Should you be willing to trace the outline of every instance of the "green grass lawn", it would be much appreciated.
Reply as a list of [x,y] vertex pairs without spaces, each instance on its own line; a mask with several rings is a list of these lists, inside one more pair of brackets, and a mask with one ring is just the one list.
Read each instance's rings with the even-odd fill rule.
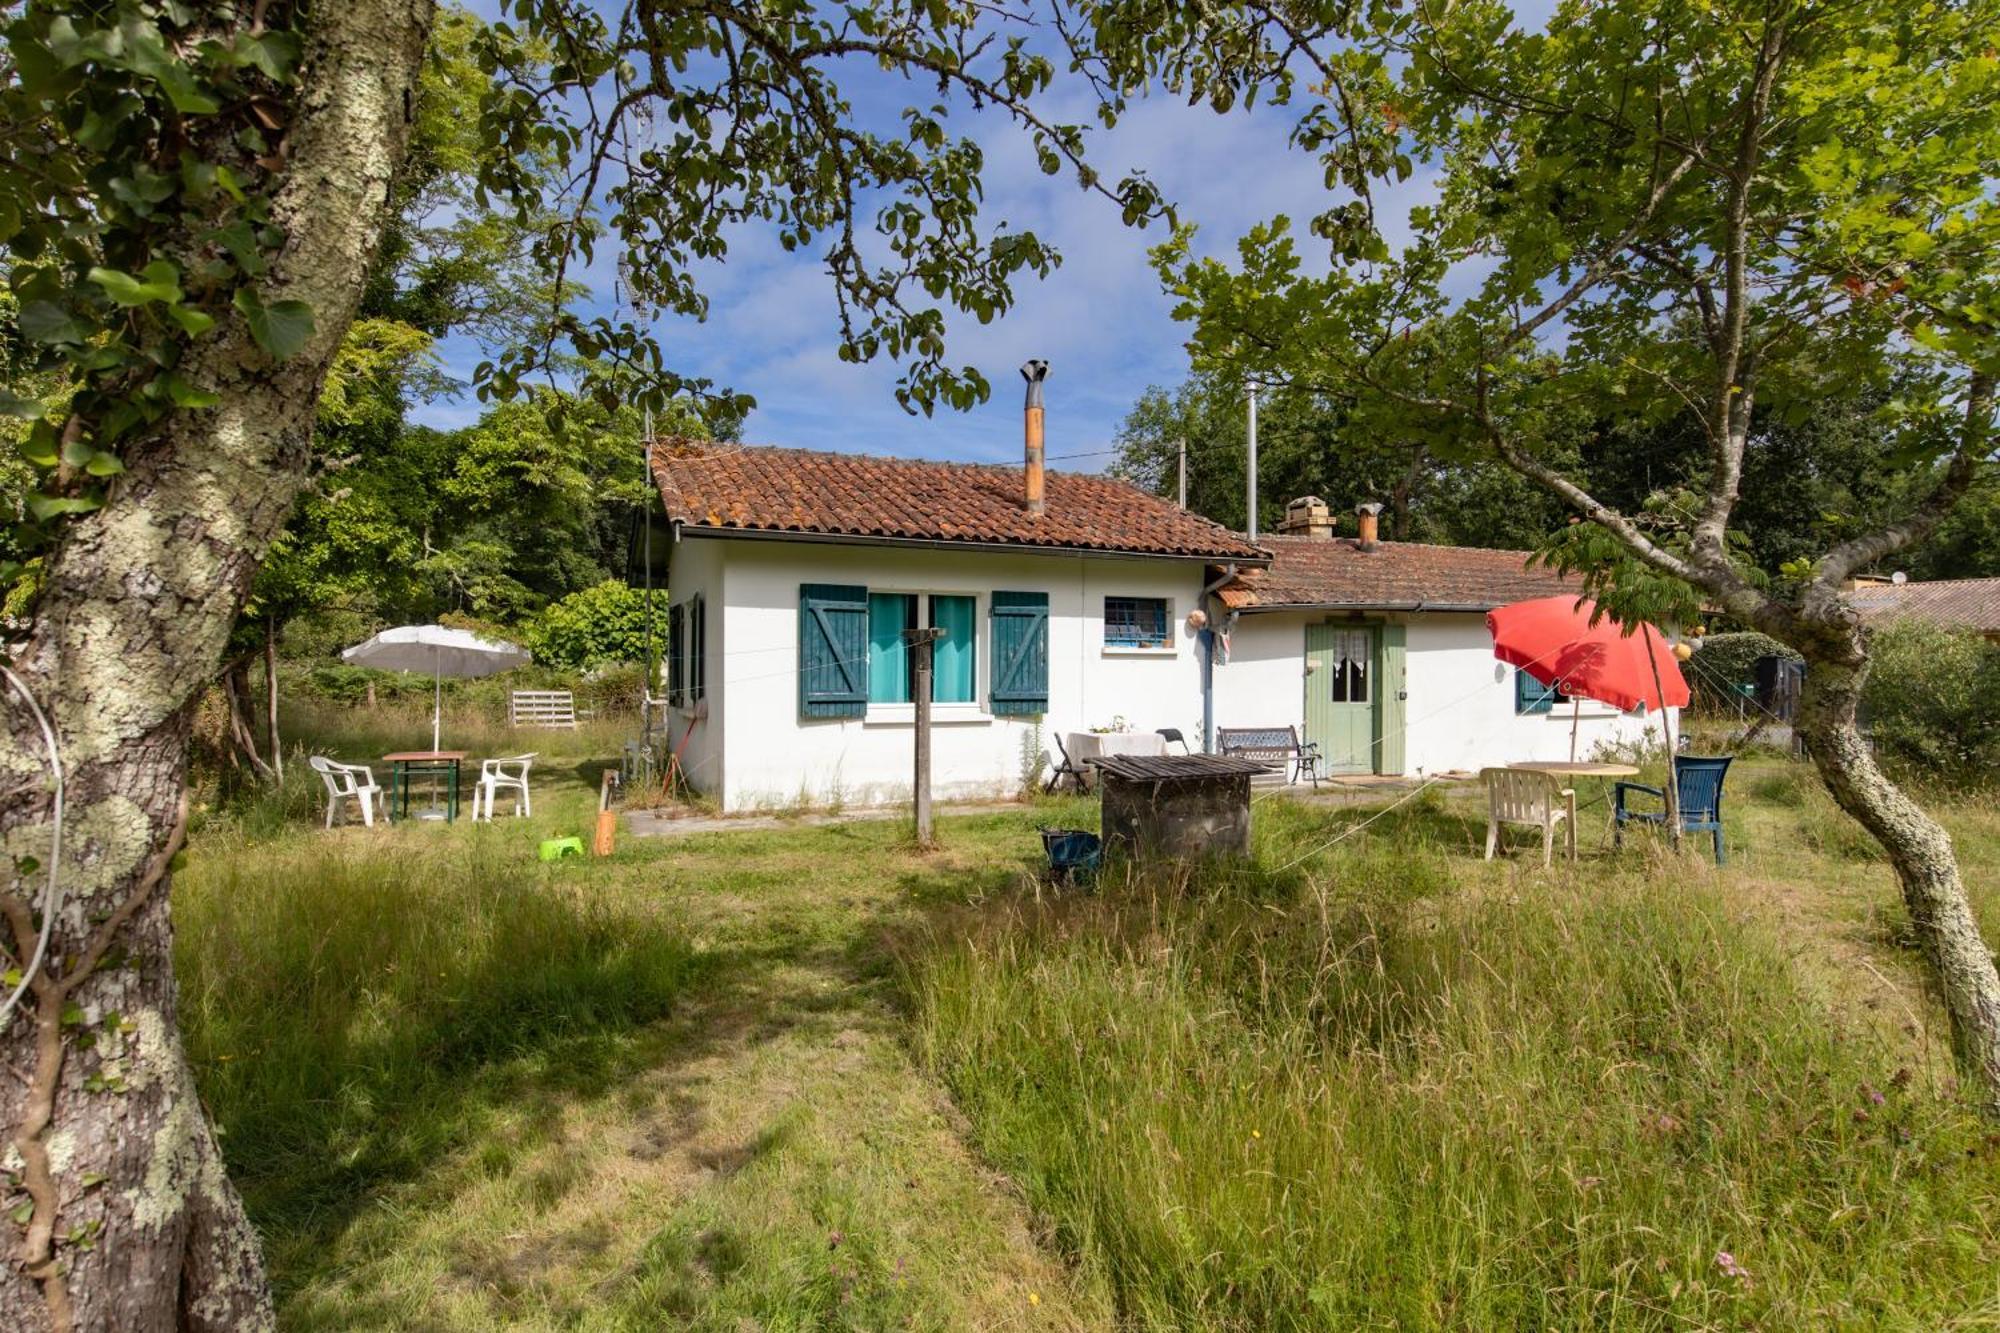
[[[1429,791],[1329,849],[1325,843],[1384,805],[1260,801],[1255,866],[1111,875],[1090,894],[1037,885],[1035,824],[1093,819],[1081,801],[942,821],[943,850],[918,854],[897,821],[624,840],[610,859],[541,865],[539,838],[587,829],[599,763],[616,750],[609,727],[543,741],[534,820],[320,833],[308,792],[207,812],[175,891],[186,1026],[201,1084],[272,1260],[285,1325],[297,1328],[764,1328],[1943,1327],[2000,1322],[2000,1141],[1955,1099],[1939,1010],[1923,994],[1886,870],[1799,772],[1770,762],[1732,774],[1732,864],[1721,872],[1650,846],[1597,850],[1600,808],[1587,815],[1584,864],[1544,874],[1536,856],[1481,863],[1475,805]],[[356,760],[401,743],[409,719],[311,718],[308,740]],[[2000,816],[1969,800],[1947,809],[1977,887],[2000,865]]]

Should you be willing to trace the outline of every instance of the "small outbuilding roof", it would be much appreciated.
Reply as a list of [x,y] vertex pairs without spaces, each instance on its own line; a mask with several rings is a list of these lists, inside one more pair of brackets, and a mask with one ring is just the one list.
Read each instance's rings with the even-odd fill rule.
[[2000,635],[2000,578],[1975,578],[1902,583],[1868,583],[1855,588],[1850,594],[1853,605],[1865,619],[1876,620],[1903,618],[1921,619],[1952,628],[1969,629],[1988,635]]
[[1355,538],[1259,537],[1273,555],[1269,568],[1245,570],[1218,591],[1220,599],[1231,609],[1245,612],[1293,609],[1484,611],[1518,601],[1582,590],[1579,581],[1555,571],[1527,565],[1530,553],[1523,551],[1378,541],[1365,548]]
[[1123,481],[1099,475],[1049,471],[1045,476],[1046,512],[1032,517],[1023,506],[1023,470],[1015,466],[962,464],[674,439],[655,444],[654,471],[668,518],[683,525],[683,535],[789,535],[804,539],[967,544],[1049,550],[1074,550],[1263,563],[1268,554],[1231,530]]

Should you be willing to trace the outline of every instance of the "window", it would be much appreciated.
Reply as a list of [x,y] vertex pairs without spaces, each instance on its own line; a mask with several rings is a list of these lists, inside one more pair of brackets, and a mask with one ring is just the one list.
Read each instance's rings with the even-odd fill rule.
[[907,704],[914,701],[912,657],[903,633],[921,623],[947,631],[932,647],[932,701],[943,704],[976,702],[976,597],[969,595],[869,593],[868,699],[871,704]]
[[[904,633],[920,625],[945,631],[932,645],[932,702],[974,708],[980,703],[980,599],[977,595],[876,591],[859,586],[802,584],[800,590],[800,713],[809,718],[866,718],[877,709],[890,710],[914,703],[913,661]],[[1001,715],[1044,711],[1047,697],[1046,593],[992,593],[992,710]],[[875,715],[895,719],[894,712]]]
[[1166,598],[1136,597],[1106,597],[1104,601],[1104,643],[1107,648],[1130,649],[1165,649],[1174,646],[1169,629],[1169,604]]
[[912,702],[908,647],[902,633],[916,624],[916,596],[912,594],[870,592],[868,599],[868,699],[871,704]]
[[667,695],[669,703],[676,706],[691,707],[705,696],[705,598],[697,595],[669,608],[668,621],[667,676]]
[[1371,632],[1366,629],[1343,629],[1334,632],[1331,646],[1330,698],[1332,702],[1364,704],[1371,702],[1370,683],[1373,644]]
[[1517,669],[1515,675],[1516,697],[1515,703],[1517,715],[1549,713],[1557,702],[1567,702],[1571,698],[1557,685],[1545,685],[1527,672]]
[[972,703],[976,701],[976,598],[969,595],[930,595],[929,600],[929,625],[947,632],[933,644],[933,700],[937,703]]

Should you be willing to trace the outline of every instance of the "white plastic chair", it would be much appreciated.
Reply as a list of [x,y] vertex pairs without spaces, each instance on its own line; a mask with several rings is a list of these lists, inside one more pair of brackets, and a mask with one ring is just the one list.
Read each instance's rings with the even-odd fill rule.
[[310,756],[309,765],[323,778],[328,794],[326,828],[332,828],[342,800],[351,798],[357,802],[364,825],[373,827],[376,802],[385,799],[368,766],[343,764],[323,756]]
[[1565,825],[1567,853],[1572,862],[1576,859],[1576,795],[1572,789],[1561,787],[1554,775],[1534,770],[1488,767],[1481,771],[1490,798],[1485,860],[1494,859],[1502,824],[1539,828],[1543,835],[1544,866],[1552,865],[1555,829],[1558,824]]
[[532,810],[528,779],[529,768],[539,752],[532,752],[522,755],[482,760],[480,776],[474,795],[473,820],[494,818],[496,795],[503,789],[517,792],[515,816],[520,817],[531,815]]

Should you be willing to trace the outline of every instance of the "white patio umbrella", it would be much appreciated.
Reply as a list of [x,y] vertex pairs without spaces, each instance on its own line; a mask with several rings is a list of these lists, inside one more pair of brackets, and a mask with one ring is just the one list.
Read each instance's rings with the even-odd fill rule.
[[470,631],[433,624],[404,626],[381,631],[362,644],[342,650],[342,660],[353,665],[388,670],[426,671],[434,675],[434,751],[441,748],[441,681],[444,676],[472,678],[488,676],[530,662],[530,654],[515,645],[482,638]]

